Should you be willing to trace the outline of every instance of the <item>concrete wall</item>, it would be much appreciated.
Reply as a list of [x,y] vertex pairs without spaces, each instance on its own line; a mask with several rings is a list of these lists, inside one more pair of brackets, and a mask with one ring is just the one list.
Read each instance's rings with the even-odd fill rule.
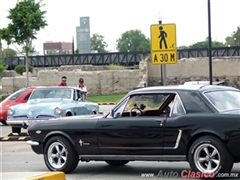
[[[125,93],[131,90],[138,85],[139,81],[139,70],[115,70],[93,71],[82,71],[77,69],[70,71],[59,71],[56,69],[51,70],[39,70],[37,76],[33,76],[29,72],[29,86],[50,86],[59,84],[62,76],[67,76],[67,84],[70,86],[76,86],[80,77],[83,78],[87,87],[89,94],[104,94],[121,93]],[[26,83],[25,73],[21,76],[9,77],[2,77],[2,94],[10,94],[18,89],[23,88]]]
[[[182,59],[175,64],[166,65],[166,72],[167,80],[166,78],[167,85],[182,84],[187,81],[209,80],[209,58],[191,58],[189,59]],[[226,57],[222,58],[212,58],[212,77],[215,82],[217,78],[221,81],[225,81],[225,85],[232,86],[240,89],[240,57]],[[161,84],[161,74],[160,65],[152,65],[150,61],[148,61],[148,86],[153,86]]]
[[[33,74],[30,73],[29,86],[50,86],[59,84],[62,76],[67,76],[67,84],[70,86],[76,86],[80,77],[84,78],[89,94],[102,94],[125,93],[131,90],[135,87],[143,87],[144,85],[151,86],[162,85],[160,65],[152,65],[148,57],[139,63],[139,70],[103,70],[105,67],[87,66],[64,66],[56,69],[50,68],[35,68]],[[166,65],[167,85],[171,85],[182,84],[187,81],[205,80],[209,80],[209,62],[208,58],[192,58],[188,59],[182,59],[175,64]],[[212,70],[213,82],[217,79],[225,82],[225,85],[235,87],[240,89],[240,57],[227,57],[223,58],[212,58]],[[1,94],[10,94],[18,89],[23,88],[26,83],[25,74],[22,76],[17,75],[14,71],[7,71],[3,73],[2,84],[2,90]]]

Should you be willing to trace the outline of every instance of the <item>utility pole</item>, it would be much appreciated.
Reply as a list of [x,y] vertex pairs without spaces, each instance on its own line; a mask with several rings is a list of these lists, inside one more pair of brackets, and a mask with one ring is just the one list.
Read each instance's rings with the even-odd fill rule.
[[211,42],[212,44],[211,37],[211,19],[210,4],[210,0],[208,0],[208,36],[209,46],[208,50],[209,58],[209,80],[211,86],[212,84],[212,49]]

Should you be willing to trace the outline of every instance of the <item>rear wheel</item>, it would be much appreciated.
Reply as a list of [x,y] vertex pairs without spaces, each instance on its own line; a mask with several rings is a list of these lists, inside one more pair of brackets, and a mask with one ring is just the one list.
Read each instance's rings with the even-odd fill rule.
[[128,163],[130,161],[124,160],[107,160],[106,163],[112,166],[122,166]]
[[71,172],[77,167],[79,160],[78,154],[77,153],[71,143],[65,138],[61,136],[54,136],[56,137],[52,137],[46,144],[44,148],[44,159],[45,163],[49,170],[54,171],[62,171],[66,173],[70,173]]
[[208,177],[214,177],[218,172],[222,173],[226,172],[227,173],[231,171],[233,164],[233,158],[229,151],[221,140],[215,137],[211,136],[204,136],[194,141],[189,150],[188,157],[190,166],[193,171],[205,173]]

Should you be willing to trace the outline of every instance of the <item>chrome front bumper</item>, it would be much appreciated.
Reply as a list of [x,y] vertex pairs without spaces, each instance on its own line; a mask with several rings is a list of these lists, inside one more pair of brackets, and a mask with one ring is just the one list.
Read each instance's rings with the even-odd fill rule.
[[38,146],[40,143],[36,141],[30,140],[26,141],[27,144],[33,146]]

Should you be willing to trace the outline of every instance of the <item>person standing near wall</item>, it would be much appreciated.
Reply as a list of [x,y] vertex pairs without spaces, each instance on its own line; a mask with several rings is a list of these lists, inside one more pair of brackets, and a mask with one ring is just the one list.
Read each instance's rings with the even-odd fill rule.
[[77,87],[81,90],[83,95],[85,95],[85,101],[87,98],[87,88],[84,84],[84,80],[85,79],[81,78],[79,80],[79,84],[75,87]]
[[60,84],[57,85],[60,86],[67,86],[67,82],[66,84],[67,80],[67,77],[66,76],[62,76]]

